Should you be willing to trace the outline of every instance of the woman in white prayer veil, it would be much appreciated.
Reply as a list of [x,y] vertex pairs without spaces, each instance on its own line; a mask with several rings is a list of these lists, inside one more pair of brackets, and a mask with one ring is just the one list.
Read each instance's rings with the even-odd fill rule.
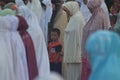
[[33,11],[37,17],[38,21],[40,21],[41,14],[42,12],[42,8],[39,0],[31,0],[31,2],[28,0],[27,6],[31,11],[32,9],[32,13]]
[[12,46],[10,47],[12,47],[13,61],[14,67],[13,68],[15,73],[14,76],[15,74],[15,79],[18,80],[29,80],[28,73],[27,63],[26,59],[26,55],[25,51],[26,53],[25,48],[23,42],[17,30],[18,26],[18,23],[19,21],[17,17],[13,15],[6,15],[8,16],[3,16],[9,21],[10,25],[10,30],[9,28],[10,32],[12,41]]
[[45,10],[44,8],[42,8],[42,12],[40,20],[40,26],[43,32],[45,39],[47,45],[48,39],[48,23],[50,22],[52,15],[52,5],[51,0],[43,0],[42,3],[46,6]]
[[[48,54],[47,50],[47,46],[46,46],[44,37],[42,31],[40,27],[37,19],[33,12],[31,12],[24,4],[21,6],[19,6],[19,11],[21,14],[21,16],[23,16],[27,22],[29,26],[28,30],[27,30],[31,37],[33,41],[35,49],[36,54],[37,62],[38,67],[40,76],[44,76],[49,75],[50,71],[49,64]],[[17,4],[19,4],[18,2]]]
[[0,79],[3,80],[16,80],[14,76],[13,63],[13,57],[11,47],[11,37],[10,39],[11,35],[10,37],[9,26],[10,25],[9,23],[5,18],[1,17],[0,17],[0,46],[1,44],[0,49]]

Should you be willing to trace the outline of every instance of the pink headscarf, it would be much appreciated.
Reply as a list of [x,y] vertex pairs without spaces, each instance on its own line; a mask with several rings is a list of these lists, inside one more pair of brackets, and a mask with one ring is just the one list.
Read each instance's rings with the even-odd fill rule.
[[90,10],[91,8],[92,12],[93,10],[91,18],[89,20],[83,29],[83,33],[82,48],[82,53],[86,55],[87,55],[87,53],[85,49],[85,45],[86,41],[90,34],[98,30],[103,29],[107,29],[108,28],[107,24],[108,26],[107,19],[104,12],[102,8],[100,8],[101,2],[101,0],[89,0],[87,5]]
[[[86,50],[85,49],[86,40],[88,39],[89,35],[90,35],[94,32],[98,30],[103,30],[108,29],[107,17],[106,17],[104,12],[102,8],[100,8],[101,2],[101,0],[89,0],[87,4],[88,8],[92,11],[92,16],[91,17],[83,29],[82,44],[81,49],[82,47],[82,65],[84,65],[84,67],[82,69],[82,75],[81,79],[83,80],[87,80],[89,76],[89,72],[90,68],[87,66],[89,63],[88,59],[89,57]],[[84,61],[85,59],[85,63]],[[84,73],[85,72],[87,73]]]
[[102,0],[89,0],[87,4],[88,8],[92,10],[92,11],[97,9],[100,8],[100,7]]

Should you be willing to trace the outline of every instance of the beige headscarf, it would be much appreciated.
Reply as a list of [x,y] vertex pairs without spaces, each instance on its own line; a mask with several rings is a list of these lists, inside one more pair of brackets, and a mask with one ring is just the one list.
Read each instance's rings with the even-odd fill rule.
[[65,30],[64,43],[64,59],[63,59],[65,63],[81,63],[81,45],[80,47],[82,39],[82,34],[83,28],[85,23],[84,18],[82,14],[79,9],[79,5],[78,2],[72,1],[70,1],[66,3],[62,6],[68,9],[70,13],[71,14],[70,19],[67,26]]
[[73,1],[70,1],[62,5],[65,7],[69,10],[70,14],[70,15],[74,15],[78,10],[79,12],[79,4],[77,2]]

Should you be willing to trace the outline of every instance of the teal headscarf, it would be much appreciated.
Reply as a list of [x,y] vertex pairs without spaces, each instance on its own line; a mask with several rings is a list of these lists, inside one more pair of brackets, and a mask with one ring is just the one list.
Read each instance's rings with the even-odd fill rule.
[[11,5],[12,5],[16,4],[12,2],[9,3],[4,6],[4,9],[9,9]]
[[1,11],[0,12],[0,16],[13,15],[15,15],[15,12],[10,9],[5,9]]
[[92,33],[94,34],[90,36],[87,41],[86,46],[86,50],[87,50],[90,57],[90,62],[92,70],[89,80],[120,80],[120,38],[116,33],[107,31],[99,31],[94,33]]

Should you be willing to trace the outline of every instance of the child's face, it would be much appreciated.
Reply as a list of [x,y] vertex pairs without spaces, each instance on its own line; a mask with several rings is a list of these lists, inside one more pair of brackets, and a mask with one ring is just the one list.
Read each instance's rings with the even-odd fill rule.
[[51,40],[53,41],[57,41],[59,37],[57,33],[58,32],[51,32]]

